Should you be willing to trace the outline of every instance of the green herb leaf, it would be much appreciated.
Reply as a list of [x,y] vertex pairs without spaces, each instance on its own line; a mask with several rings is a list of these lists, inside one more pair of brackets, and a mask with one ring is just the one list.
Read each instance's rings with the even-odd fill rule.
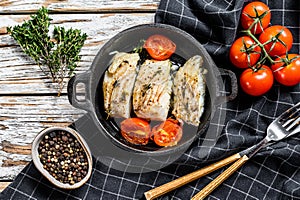
[[[25,53],[33,59],[48,77],[51,77],[53,82],[59,84],[58,93],[59,96],[64,86],[64,81],[68,76],[72,76],[77,66],[77,62],[80,61],[79,53],[87,37],[88,36],[77,29],[69,29],[67,30],[63,27],[54,27],[54,29],[52,37],[49,36],[49,28],[51,20],[48,15],[48,10],[42,6],[35,15],[31,15],[31,19],[25,22],[21,25],[17,25],[13,27],[8,27],[7,30],[18,43]],[[49,72],[42,69],[45,65],[48,67]]]

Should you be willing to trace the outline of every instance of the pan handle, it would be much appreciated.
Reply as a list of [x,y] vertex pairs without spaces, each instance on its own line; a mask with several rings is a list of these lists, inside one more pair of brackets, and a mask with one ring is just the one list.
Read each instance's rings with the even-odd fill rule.
[[[68,94],[68,98],[71,105],[77,108],[88,111],[92,111],[93,109],[93,107],[89,97],[88,92],[90,91],[89,87],[89,83],[91,71],[87,71],[87,72],[75,75],[76,76],[71,77],[71,78],[68,83],[67,90]],[[81,87],[80,89],[80,84],[83,84],[83,88]]]
[[[236,77],[235,73],[230,70],[219,68],[220,75],[219,73],[220,79],[223,81],[222,88],[218,85],[217,91],[218,93],[214,103],[216,104],[214,105],[219,105],[223,103],[225,103],[232,100],[236,98],[238,91],[237,77]],[[227,93],[227,91],[225,87],[225,80],[224,82],[222,76],[225,76],[229,77],[230,81],[230,88],[229,95],[224,95],[221,93]]]

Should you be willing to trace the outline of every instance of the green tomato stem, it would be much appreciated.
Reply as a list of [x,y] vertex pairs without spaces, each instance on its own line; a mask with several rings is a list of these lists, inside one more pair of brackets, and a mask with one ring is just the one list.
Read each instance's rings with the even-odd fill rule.
[[255,22],[259,21],[260,20],[255,20],[253,24],[246,30],[242,31],[244,33],[253,39],[262,50],[265,56],[264,57],[264,58],[259,61],[259,65],[260,64],[266,59],[268,59],[272,65],[273,64],[276,62],[269,56],[269,55],[264,46],[264,45],[269,43],[273,40],[270,40],[263,44],[255,37],[256,36],[252,34],[250,30],[254,26]]

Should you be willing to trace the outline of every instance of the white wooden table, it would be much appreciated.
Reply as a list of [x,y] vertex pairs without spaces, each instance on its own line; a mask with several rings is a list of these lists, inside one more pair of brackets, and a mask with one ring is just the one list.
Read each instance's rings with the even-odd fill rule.
[[84,46],[81,51],[82,58],[78,68],[77,73],[82,72],[89,68],[97,52],[105,42],[117,33],[127,28],[135,25],[154,22],[154,14],[160,0],[88,0],[22,0],[18,1],[14,0],[1,0],[0,3],[0,192],[6,187],[31,159],[31,143],[39,131],[46,127],[53,126],[67,126],[85,113],[73,107],[69,103],[65,89],[60,97],[58,97],[51,80],[47,78],[39,68],[30,58],[25,55],[15,41],[7,34],[6,27],[19,24],[26,20],[42,6],[47,7],[50,12],[50,16],[53,20],[50,29],[55,25],[80,29],[88,35],[87,39]]

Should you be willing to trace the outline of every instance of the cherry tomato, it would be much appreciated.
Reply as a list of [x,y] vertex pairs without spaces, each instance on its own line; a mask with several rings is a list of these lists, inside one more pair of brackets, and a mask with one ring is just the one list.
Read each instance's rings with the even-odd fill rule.
[[265,4],[264,3],[255,1],[248,4],[243,8],[241,18],[241,24],[244,29],[249,29],[252,24],[253,24],[254,20],[260,20],[251,28],[251,32],[254,34],[258,34],[260,33],[269,25],[271,17],[271,13],[269,7]]
[[178,122],[180,121],[169,118],[164,122],[159,125],[156,126],[152,128],[153,139],[156,144],[160,146],[172,146],[176,145],[181,138],[182,136],[182,125]]
[[148,121],[145,120],[140,118],[130,118],[123,120],[121,123],[121,133],[124,138],[129,142],[133,144],[141,145],[145,145],[148,143],[151,132],[151,128]]
[[260,58],[261,48],[258,46],[254,47],[254,49],[248,49],[251,47],[256,44],[255,41],[248,36],[244,36],[239,38],[231,45],[229,56],[232,63],[234,65],[239,68],[246,68],[250,66],[252,66],[257,63],[258,59]]
[[[264,30],[259,37],[259,41],[263,44],[265,44],[264,46],[266,50],[270,56],[280,56],[285,54],[291,49],[293,41],[293,37],[290,31],[290,30],[283,26],[277,25],[273,26],[271,26]],[[267,43],[266,42],[271,40],[275,40]]]
[[175,52],[176,48],[176,44],[173,42],[168,38],[162,35],[155,34],[155,35],[150,36],[145,42],[144,47],[153,59],[160,60],[165,60],[171,57],[171,55]]
[[241,74],[240,79],[240,83],[241,87],[246,93],[251,95],[254,96],[259,96],[267,92],[272,87],[274,78],[272,72],[268,66],[263,65],[261,68],[256,71],[250,68],[247,69]]
[[280,83],[283,85],[288,86],[292,86],[298,84],[300,81],[300,55],[296,54],[288,54],[288,55],[287,59],[285,55],[277,58],[275,61],[279,61],[281,60],[283,62],[279,62],[271,66],[271,68],[273,71],[274,78]]

